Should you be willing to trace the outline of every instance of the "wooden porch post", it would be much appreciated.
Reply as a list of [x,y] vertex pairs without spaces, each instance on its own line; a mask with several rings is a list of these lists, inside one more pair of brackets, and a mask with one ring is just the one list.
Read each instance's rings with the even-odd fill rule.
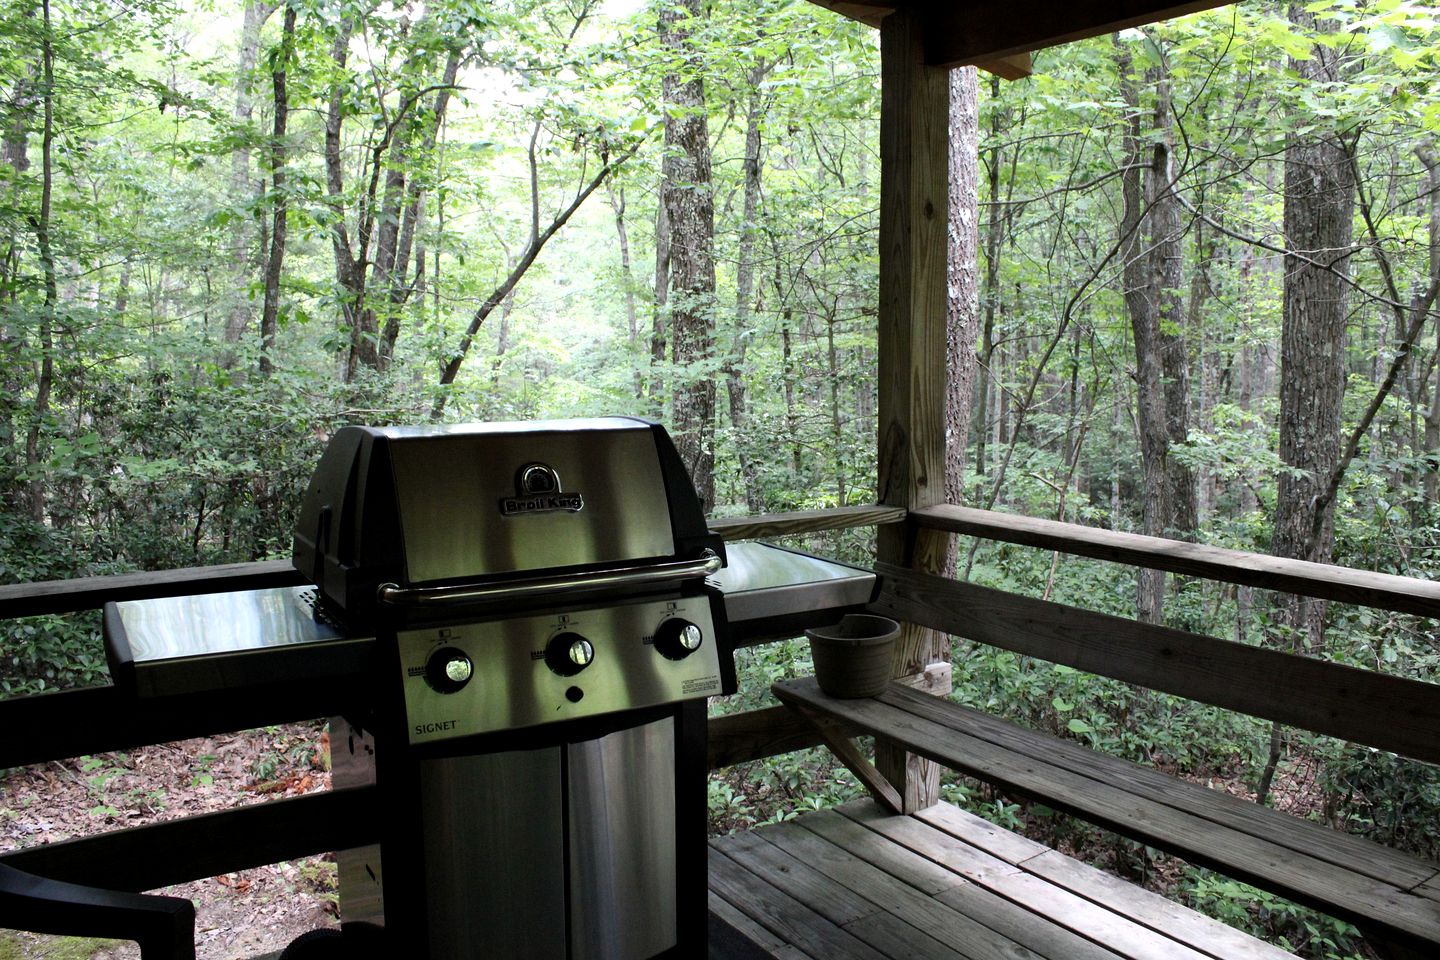
[[[948,70],[925,65],[923,17],[901,9],[881,21],[881,206],[879,266],[878,500],[884,504],[912,509],[944,502],[946,320]],[[938,768],[932,763],[885,743],[877,743],[877,766],[903,797],[906,812],[938,802]],[[946,536],[907,523],[880,527],[877,557],[883,562],[909,565],[927,572],[940,572],[944,560]],[[896,655],[893,672],[897,678],[921,673],[929,663],[950,660],[946,636],[906,624]]]

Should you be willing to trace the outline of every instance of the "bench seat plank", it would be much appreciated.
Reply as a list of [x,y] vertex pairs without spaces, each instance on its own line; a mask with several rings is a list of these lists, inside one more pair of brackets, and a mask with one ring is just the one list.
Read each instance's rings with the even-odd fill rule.
[[[1130,792],[1255,837],[1266,839],[1300,853],[1327,861],[1401,889],[1413,889],[1436,872],[1436,867],[1396,850],[1353,835],[1308,822],[1221,791],[1180,780],[1163,772],[1096,752],[1080,744],[1029,729],[954,702],[898,688],[883,693],[881,700],[964,733],[975,735],[1024,755],[1097,779],[1121,783]],[[1176,790],[1177,782],[1188,788]]]
[[777,683],[773,689],[782,702],[797,703],[884,736],[925,757],[1183,857],[1407,942],[1440,943],[1440,904],[1413,891],[1435,874],[1432,866],[1363,841],[1095,751],[893,684],[877,699],[837,700],[822,695],[812,678]]

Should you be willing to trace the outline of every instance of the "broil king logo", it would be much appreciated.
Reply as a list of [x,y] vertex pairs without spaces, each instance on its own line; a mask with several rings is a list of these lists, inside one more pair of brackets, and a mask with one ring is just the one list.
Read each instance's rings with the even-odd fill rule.
[[512,497],[505,497],[500,500],[501,514],[508,517],[525,514],[562,511],[567,512],[578,512],[584,508],[583,496],[579,492],[563,493],[558,473],[547,464],[536,462],[521,467],[516,475],[516,494]]

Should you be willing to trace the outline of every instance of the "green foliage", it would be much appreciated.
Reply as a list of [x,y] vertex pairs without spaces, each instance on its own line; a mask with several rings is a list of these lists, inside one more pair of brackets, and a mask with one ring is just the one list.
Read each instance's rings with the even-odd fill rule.
[[1336,747],[1327,754],[1322,770],[1326,794],[1335,797],[1335,818],[1345,828],[1381,843],[1411,852],[1429,861],[1440,860],[1440,772],[1434,766],[1405,759],[1384,751],[1352,746]]
[[1302,957],[1318,960],[1361,960],[1369,954],[1357,929],[1353,926],[1253,887],[1198,868],[1188,869],[1181,887],[1185,900],[1193,907],[1232,926],[1273,943]]

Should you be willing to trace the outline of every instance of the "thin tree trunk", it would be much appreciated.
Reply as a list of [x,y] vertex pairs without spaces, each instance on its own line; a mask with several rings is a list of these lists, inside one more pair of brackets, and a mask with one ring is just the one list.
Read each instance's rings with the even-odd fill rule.
[[1151,254],[1158,307],[1158,332],[1167,434],[1165,464],[1170,514],[1165,519],[1165,535],[1193,541],[1197,524],[1197,493],[1194,472],[1179,458],[1170,454],[1175,446],[1187,443],[1189,434],[1190,370],[1188,348],[1185,332],[1186,315],[1183,291],[1183,236],[1180,202],[1175,190],[1174,139],[1170,76],[1163,63],[1148,73],[1156,92],[1155,118],[1158,136],[1153,150],[1150,197]]
[[835,451],[836,505],[842,507],[847,505],[848,496],[846,467],[843,442],[844,422],[842,410],[840,384],[841,380],[839,358],[835,340],[836,317],[833,303],[826,317],[826,341],[827,373],[831,428],[831,442]]
[[668,355],[668,306],[671,258],[671,227],[663,199],[657,206],[655,234],[655,262],[653,292],[653,311],[651,321],[650,346],[649,395],[652,414],[662,418],[665,407],[666,385],[665,366]]
[[[563,227],[591,194],[638,151],[643,141],[638,140],[617,154],[611,154],[609,159],[597,173],[580,187],[570,203],[555,215],[551,221],[519,255],[514,266],[506,277],[487,297],[473,315],[456,349],[442,365],[438,385],[443,388],[453,384],[484,322],[505,299],[532,265],[550,239]],[[441,389],[430,411],[431,420],[438,420],[442,417],[449,393]]]
[[[1435,156],[1433,145],[1427,144],[1415,148],[1417,155],[1426,168],[1429,212],[1429,279],[1432,286],[1440,284],[1440,159]],[[1424,448],[1431,458],[1424,470],[1424,487],[1426,504],[1432,511],[1440,500],[1440,463],[1435,459],[1440,448],[1440,381],[1431,388],[1430,402],[1424,418]],[[1440,357],[1440,314],[1436,314],[1434,357]],[[1440,363],[1432,363],[1433,370],[1440,371]]]
[[638,402],[644,400],[644,378],[638,364],[639,352],[639,324],[630,247],[625,214],[627,210],[623,187],[617,189],[611,181],[607,186],[607,196],[613,212],[621,258],[621,284],[627,324],[628,337],[627,341],[632,359],[636,364],[633,376],[635,398]]
[[261,345],[259,361],[259,374],[267,378],[273,371],[272,355],[277,331],[279,300],[279,287],[283,266],[287,236],[287,202],[285,197],[287,152],[286,140],[289,106],[287,83],[287,68],[293,52],[296,20],[295,5],[286,2],[281,45],[276,54],[272,77],[274,101],[274,121],[269,153],[273,201],[271,240],[264,281],[264,297],[261,320]]
[[764,513],[764,504],[755,463],[750,451],[749,405],[745,377],[755,279],[755,246],[758,233],[758,216],[761,179],[761,139],[760,122],[764,113],[760,85],[771,68],[762,58],[752,70],[749,79],[750,92],[747,104],[742,219],[736,276],[736,298],[734,314],[734,336],[725,372],[731,422],[747,507],[751,514]]
[[44,279],[44,294],[39,333],[40,359],[36,379],[36,394],[26,444],[26,464],[32,475],[29,485],[29,503],[31,518],[43,524],[47,511],[45,482],[36,469],[41,459],[41,435],[50,411],[50,401],[54,377],[54,320],[58,297],[56,270],[51,243],[51,211],[53,190],[54,82],[53,26],[49,0],[42,0],[43,25],[41,57],[43,118],[42,137],[42,188],[40,209],[32,222]]
[[[1005,219],[1002,215],[1000,195],[1002,153],[1000,143],[1002,122],[1000,109],[993,107],[989,132],[990,143],[987,176],[989,206],[987,216],[985,243],[985,270],[981,300],[983,312],[980,355],[977,372],[978,386],[975,408],[981,419],[976,440],[975,470],[982,478],[987,472],[987,445],[990,423],[994,421],[991,412],[991,367],[993,362],[995,320],[1000,293],[999,282],[999,265]],[[990,79],[990,95],[992,100],[999,100],[1001,79],[993,74]]]
[[[251,303],[246,293],[256,259],[251,247],[254,224],[249,216],[235,216],[232,222],[230,241],[232,286],[223,339],[227,347],[239,343],[251,320]],[[245,5],[238,57],[233,120],[242,129],[248,126],[253,114],[253,99],[250,87],[258,57],[261,29],[278,5],[267,0],[252,0]],[[242,207],[252,200],[258,189],[251,176],[251,150],[243,138],[231,156],[229,199],[233,206]],[[228,349],[221,355],[221,365],[228,368],[236,361],[233,350]]]

